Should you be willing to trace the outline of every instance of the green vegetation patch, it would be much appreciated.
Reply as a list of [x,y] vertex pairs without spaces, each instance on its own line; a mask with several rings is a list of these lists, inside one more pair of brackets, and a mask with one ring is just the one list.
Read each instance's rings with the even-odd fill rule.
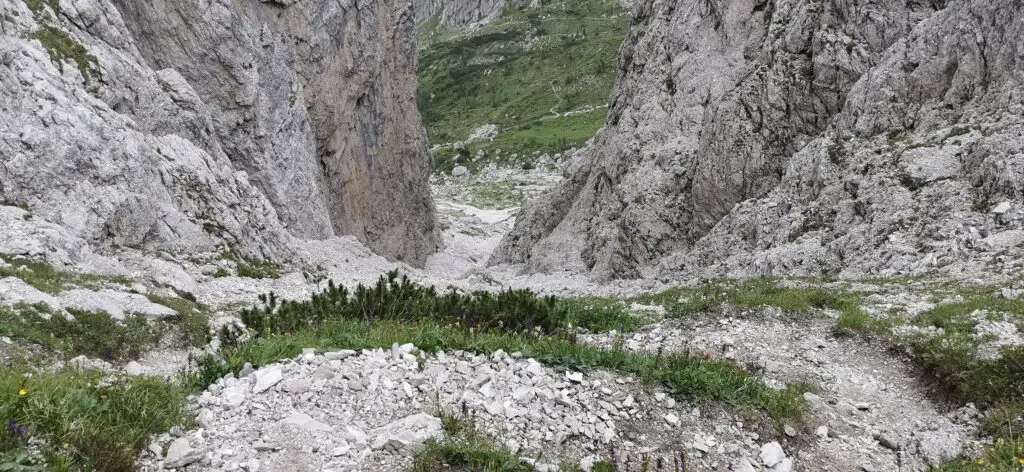
[[78,288],[100,289],[112,284],[117,284],[127,286],[131,284],[131,279],[125,277],[75,273],[59,270],[45,262],[23,257],[0,254],[0,259],[10,265],[6,267],[0,267],[0,278],[9,277],[15,277],[21,279],[38,290],[54,295],[64,290]]
[[40,26],[37,30],[28,34],[28,39],[38,39],[47,51],[51,59],[63,73],[63,64],[69,60],[74,62],[86,82],[88,82],[93,74],[99,75],[100,71],[99,64],[97,57],[89,53],[83,45],[75,41],[66,32],[50,23],[54,19],[50,12],[57,13],[61,12],[59,0],[23,0]]
[[763,306],[777,307],[788,313],[800,315],[809,315],[820,309],[853,310],[858,306],[858,298],[855,294],[815,287],[798,287],[786,286],[774,279],[765,278],[734,282],[726,281],[711,281],[695,287],[684,287],[671,289],[658,293],[639,296],[633,300],[642,303],[663,305],[667,310],[669,317],[684,317],[724,305],[748,308]]
[[523,192],[516,183],[504,181],[505,182],[478,182],[468,185],[464,195],[458,195],[453,199],[482,209],[505,209],[520,206],[525,198]]
[[[490,123],[498,127],[496,139],[472,143],[462,154],[465,158],[482,149],[489,157],[469,165],[472,170],[501,156],[500,164],[517,166],[529,161],[534,151],[554,153],[581,146],[603,125],[607,114],[605,107],[615,79],[618,49],[627,32],[628,14],[615,0],[589,0],[585,2],[554,1],[535,8],[507,8],[501,18],[483,27],[468,31],[451,31],[441,25],[438,14],[420,26],[420,70],[419,107],[432,145],[465,141],[473,129]],[[451,169],[453,157],[460,154],[453,149],[442,149],[435,153],[437,168],[446,171]],[[518,160],[508,159],[513,154],[519,154]]]
[[922,328],[929,328],[942,333],[937,335],[915,335],[893,340],[909,347],[917,362],[929,375],[938,380],[961,402],[974,402],[980,406],[998,408],[1011,399],[1024,398],[1024,347],[1008,348],[1004,349],[999,359],[985,359],[979,356],[978,348],[984,342],[974,335],[976,325],[985,320],[1007,320],[1018,324],[1024,321],[1024,300],[1008,300],[997,297],[992,290],[965,290],[963,302],[941,304],[908,320],[908,324]]
[[[304,328],[317,328],[333,320],[356,319],[371,323],[381,320],[405,321],[432,320],[481,331],[499,329],[550,334],[561,328],[567,316],[566,311],[557,305],[555,297],[540,297],[527,290],[508,290],[495,294],[483,291],[464,294],[453,291],[440,295],[434,286],[428,287],[412,282],[405,276],[399,277],[397,271],[392,271],[385,277],[381,277],[375,286],[369,287],[360,284],[352,291],[330,282],[325,290],[312,296],[309,301],[281,301],[272,293],[260,296],[263,306],[241,311],[241,318],[246,327],[258,333],[284,333],[297,331]],[[224,339],[234,339],[236,335],[226,330],[222,334]]]
[[566,320],[571,326],[584,328],[594,332],[605,332],[613,330],[620,332],[632,332],[656,320],[644,316],[642,313],[633,313],[629,308],[626,303],[613,298],[597,297],[584,297],[582,298],[560,299],[559,302],[567,312]]
[[67,310],[74,317],[73,321],[41,304],[33,305],[20,304],[13,306],[0,306],[0,335],[24,339],[43,346],[53,351],[62,353],[69,358],[81,355],[116,362],[136,359],[156,344],[161,334],[161,327],[152,326],[142,316],[127,316],[123,322],[115,321],[108,313],[77,310]]
[[[538,469],[518,456],[515,452],[499,445],[491,438],[479,432],[476,427],[473,419],[466,410],[459,413],[442,410],[437,414],[441,418],[445,437],[440,440],[431,439],[426,442],[425,447],[413,457],[413,465],[406,470],[412,472],[534,472]],[[615,472],[618,468],[606,462],[597,462],[591,470],[598,472]],[[563,463],[559,465],[559,471],[570,472],[579,472],[583,470],[574,464]],[[539,463],[543,460],[542,456],[536,459]]]
[[44,6],[49,6],[52,11],[57,12],[61,12],[59,0],[25,0],[26,6],[32,11],[35,16],[44,15],[46,11]]
[[46,49],[51,59],[63,73],[63,63],[69,60],[74,62],[87,83],[92,74],[99,74],[99,65],[97,57],[89,53],[83,45],[73,40],[66,32],[48,24],[42,24],[39,29],[29,34],[29,38],[39,40]]
[[470,418],[442,411],[440,415],[446,436],[440,441],[433,439],[427,441],[424,449],[416,454],[413,459],[413,465],[406,470],[410,472],[484,471],[489,472],[532,472],[537,470],[530,465],[522,462],[515,453],[499,446],[490,438],[477,431]]
[[208,343],[211,339],[209,326],[210,308],[197,302],[192,294],[183,294],[183,297],[178,297],[151,295],[146,296],[152,302],[166,306],[174,310],[177,314],[164,320],[153,321],[174,328],[180,345],[200,347]]
[[[220,255],[220,259],[231,261],[235,264],[237,275],[240,277],[245,277],[257,279],[272,278],[280,278],[281,274],[280,272],[281,268],[280,264],[270,260],[248,257],[239,254],[234,252],[225,252]],[[216,277],[224,277],[229,276],[232,274],[221,266],[214,275]]]
[[[4,424],[4,430],[0,432],[0,467],[4,470],[65,470],[132,471],[136,457],[151,435],[165,432],[175,425],[188,425],[190,421],[185,407],[188,391],[180,386],[155,379],[142,377],[109,381],[102,373],[65,370],[54,372],[39,372],[16,367],[0,370],[0,419]],[[21,469],[19,465],[38,468]]]
[[559,304],[554,297],[540,297],[526,290],[490,294],[485,292],[437,294],[434,288],[420,286],[393,272],[372,287],[359,286],[350,292],[331,283],[325,291],[303,302],[277,300],[273,295],[263,297],[263,306],[243,310],[242,317],[249,330],[224,328],[220,334],[225,346],[221,360],[203,360],[198,381],[204,384],[241,369],[245,362],[261,365],[297,355],[303,348],[336,349],[386,348],[395,343],[412,343],[424,351],[459,350],[486,353],[497,351],[518,352],[551,366],[581,370],[605,369],[632,374],[649,383],[661,385],[674,396],[684,400],[712,399],[752,413],[763,413],[775,420],[801,417],[805,406],[801,395],[808,389],[802,385],[780,391],[771,388],[736,364],[722,360],[708,360],[683,354],[657,355],[602,349],[578,343],[568,324],[574,319],[585,327],[603,322],[596,317],[588,320]]
[[0,335],[23,339],[41,346],[70,358],[83,355],[116,363],[121,363],[137,359],[169,337],[173,337],[177,345],[200,346],[205,345],[209,339],[207,307],[181,298],[149,296],[151,300],[177,310],[177,315],[157,320],[149,320],[141,316],[129,315],[122,321],[115,320],[107,313],[103,312],[68,309],[74,320],[70,320],[44,304],[19,304],[11,306],[0,306]]

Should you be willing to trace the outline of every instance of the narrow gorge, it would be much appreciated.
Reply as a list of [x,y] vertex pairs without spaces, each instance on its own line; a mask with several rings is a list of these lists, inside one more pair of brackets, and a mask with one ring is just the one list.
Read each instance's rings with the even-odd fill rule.
[[1024,0],[0,0],[0,471],[359,472],[1024,472]]

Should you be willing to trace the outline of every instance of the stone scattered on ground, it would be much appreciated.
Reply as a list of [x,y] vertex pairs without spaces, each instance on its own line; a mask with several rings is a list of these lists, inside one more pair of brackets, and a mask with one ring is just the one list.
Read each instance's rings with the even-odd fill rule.
[[[693,470],[715,470],[738,464],[760,464],[758,457],[764,447],[759,434],[744,429],[743,414],[712,408],[701,412],[693,405],[672,409],[665,407],[667,396],[656,388],[648,388],[634,378],[605,372],[557,372],[531,359],[498,351],[488,356],[453,351],[428,356],[409,344],[387,349],[310,354],[252,371],[242,377],[221,379],[198,398],[199,429],[185,434],[202,457],[186,470],[294,470],[400,470],[429,438],[443,438],[441,415],[461,417],[479,431],[498,439],[502,445],[526,458],[542,455],[565,462],[607,457],[612,447],[618,456],[639,458],[644,453],[670,461],[680,451],[687,451]],[[162,457],[157,454],[144,454],[142,470],[159,470]],[[169,436],[157,441],[152,450],[162,450]]]
[[782,434],[797,441],[813,441],[813,447],[798,447],[790,462],[783,463],[774,445],[761,450],[781,471],[798,464],[802,470],[846,470],[847,466],[865,467],[877,471],[898,471],[896,449],[901,450],[903,467],[923,467],[978,449],[977,420],[969,411],[973,405],[948,414],[915,385],[912,368],[876,346],[867,345],[856,339],[836,338],[832,335],[835,321],[827,318],[794,319],[774,308],[764,307],[755,309],[727,309],[718,317],[666,321],[654,324],[632,334],[607,333],[581,336],[583,341],[608,348],[618,341],[623,349],[647,352],[675,352],[710,353],[713,358],[726,358],[762,369],[766,382],[780,388],[792,381],[808,381],[821,389],[820,394],[805,393],[810,410],[807,427],[784,425]]

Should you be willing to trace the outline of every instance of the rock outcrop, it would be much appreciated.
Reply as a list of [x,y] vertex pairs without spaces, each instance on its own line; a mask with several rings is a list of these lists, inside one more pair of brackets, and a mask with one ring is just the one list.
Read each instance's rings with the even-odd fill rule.
[[660,261],[661,272],[708,275],[893,274],[968,267],[1007,272],[1020,262],[1024,231],[1024,110],[1021,106],[1024,12],[1022,1],[916,1],[670,0],[642,2],[635,10],[629,36],[620,52],[620,70],[606,126],[569,168],[567,182],[523,211],[516,226],[492,257],[491,263],[527,263],[532,270],[587,269],[600,276],[634,277]]
[[528,2],[523,0],[413,0],[416,23],[418,24],[426,21],[435,15],[440,15],[439,22],[446,27],[456,29],[462,29],[492,21],[500,17],[507,7],[513,7],[526,4],[535,5],[535,0]]
[[187,255],[231,248],[266,257],[288,257],[294,239],[320,239],[351,234],[380,254],[419,265],[440,245],[427,180],[430,167],[423,128],[415,111],[416,51],[415,27],[409,5],[386,0],[358,6],[351,2],[283,1],[248,2],[171,0],[143,3],[121,0],[0,0],[3,9],[0,55],[0,106],[5,118],[0,124],[0,202],[30,206],[34,214],[68,229],[93,245],[122,246]]

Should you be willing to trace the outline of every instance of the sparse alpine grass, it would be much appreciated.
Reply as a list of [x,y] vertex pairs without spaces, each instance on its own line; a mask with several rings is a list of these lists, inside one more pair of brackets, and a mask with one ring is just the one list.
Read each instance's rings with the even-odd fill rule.
[[[409,472],[534,472],[539,470],[514,451],[509,450],[478,430],[473,417],[463,403],[461,412],[454,412],[441,409],[435,414],[441,419],[445,437],[440,440],[431,439],[427,441],[424,448],[415,454],[412,465],[405,470]],[[618,468],[607,462],[597,462],[591,470],[598,472],[616,472]],[[558,470],[565,472],[583,472],[577,464],[561,463]],[[542,455],[534,460],[543,460]]]
[[57,294],[64,290],[75,288],[83,288],[98,289],[113,285],[129,286],[131,282],[129,278],[114,276],[106,276],[91,274],[83,274],[60,270],[43,261],[0,253],[0,260],[10,265],[5,267],[0,267],[0,278],[13,277],[21,279],[29,285],[43,292],[51,294]]
[[[913,317],[896,316],[874,317],[862,311],[845,313],[839,318],[839,327],[846,330],[872,334],[883,339],[897,350],[906,353],[918,367],[923,377],[940,387],[945,397],[957,406],[972,402],[987,414],[982,433],[996,439],[979,458],[962,458],[941,466],[936,470],[953,472],[970,471],[1024,471],[1024,393],[1024,346],[1004,348],[997,359],[982,358],[977,350],[983,341],[975,336],[975,327],[985,319],[1008,320],[1024,328],[1024,300],[1007,300],[996,295],[996,289],[989,287],[962,287],[947,284],[941,288],[943,292],[960,296],[963,301],[940,304]],[[935,335],[893,335],[893,328],[900,324],[934,329]]]
[[771,306],[779,308],[788,313],[803,316],[812,314],[817,310],[824,309],[847,310],[857,305],[857,295],[839,291],[809,286],[803,287],[782,285],[779,280],[768,278],[760,278],[741,281],[709,281],[693,287],[683,287],[671,289],[662,292],[637,296],[634,300],[640,303],[657,304],[665,307],[669,317],[684,317],[703,312],[722,305],[749,308],[764,306]]
[[114,321],[108,313],[77,310],[68,310],[76,319],[70,320],[61,314],[54,312],[44,305],[30,305],[0,306],[0,334],[26,340],[63,354],[69,358],[82,355],[114,362],[135,359],[155,344],[160,337],[159,328],[150,325],[144,318],[137,316],[127,316],[123,322]]
[[154,303],[163,305],[174,310],[177,314],[167,319],[150,321],[151,325],[155,324],[162,333],[177,336],[176,344],[193,347],[200,347],[207,344],[211,340],[210,331],[208,323],[211,311],[209,307],[198,302],[192,293],[179,293],[179,297],[148,294],[147,298]]
[[465,413],[458,413],[442,410],[436,413],[441,419],[445,437],[441,440],[429,439],[426,443],[424,449],[415,454],[412,464],[406,472],[448,472],[452,471],[511,472],[535,472],[535,468],[521,461],[515,453],[499,446],[490,438],[480,433],[476,428],[471,417]]
[[22,339],[61,354],[68,359],[81,355],[116,363],[120,363],[137,359],[169,336],[179,345],[198,346],[205,345],[209,337],[206,312],[207,308],[186,299],[154,296],[150,299],[178,311],[178,315],[158,320],[148,320],[141,316],[129,315],[122,321],[115,320],[107,313],[103,312],[68,309],[74,320],[69,319],[43,304],[0,306],[0,335]]
[[[281,277],[280,271],[281,267],[278,263],[268,260],[244,256],[234,252],[223,252],[220,258],[234,262],[238,276],[257,279],[272,278],[276,279]],[[217,272],[220,277],[229,274]]]
[[[244,310],[242,316],[249,331],[226,328],[220,332],[225,345],[221,360],[205,359],[195,381],[202,386],[228,373],[240,370],[246,361],[259,366],[296,356],[303,348],[336,349],[388,348],[395,343],[412,343],[424,351],[455,350],[489,353],[498,350],[517,352],[551,366],[581,370],[608,369],[634,375],[648,383],[663,385],[672,395],[685,400],[714,400],[752,413],[761,412],[778,421],[800,417],[804,410],[802,395],[808,387],[799,384],[781,391],[772,389],[736,364],[682,354],[658,355],[603,349],[576,343],[574,331],[568,328],[571,310],[560,306],[554,297],[541,297],[524,290],[491,294],[484,292],[438,294],[434,288],[420,286],[392,272],[372,287],[359,286],[352,291],[330,284],[326,290],[307,301],[281,301],[272,296],[264,297],[262,306]],[[590,320],[580,325],[591,326],[597,321]]]
[[[152,378],[138,377],[109,382],[105,375],[97,372],[81,372],[68,369],[54,372],[40,372],[18,367],[0,369],[0,415],[6,430],[0,433],[0,466],[11,467],[3,470],[93,470],[101,472],[133,471],[136,456],[152,435],[165,432],[175,425],[189,426],[190,422],[185,406],[186,397],[190,391],[179,385]],[[31,439],[33,446],[30,450],[27,445]],[[22,465],[30,468],[17,468]]]
[[581,298],[573,298],[559,299],[558,304],[566,310],[565,320],[569,325],[586,329],[593,332],[605,332],[613,330],[620,332],[632,332],[656,320],[642,313],[633,313],[625,302],[613,298],[597,297],[583,297]]

